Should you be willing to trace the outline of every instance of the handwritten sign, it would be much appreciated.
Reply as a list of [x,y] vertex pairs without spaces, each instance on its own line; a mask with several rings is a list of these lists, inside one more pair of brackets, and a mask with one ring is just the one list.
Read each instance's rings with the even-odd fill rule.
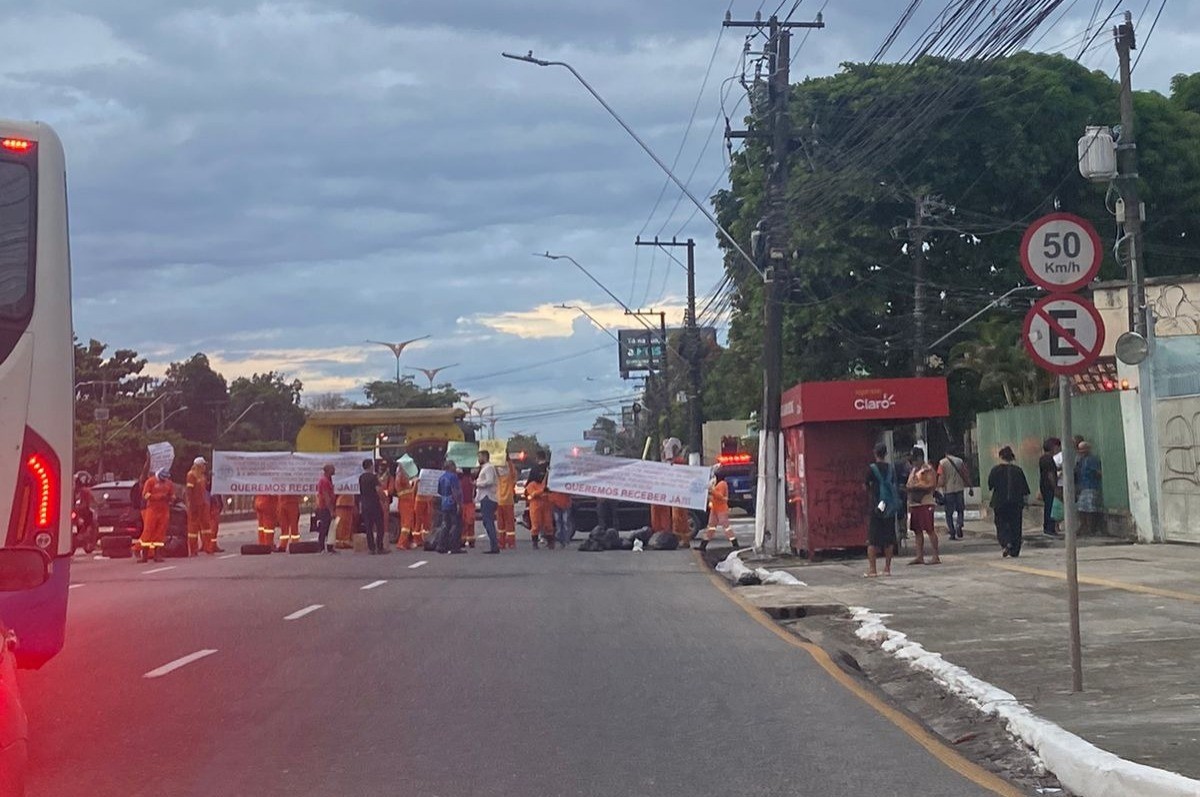
[[162,469],[170,470],[173,464],[175,453],[173,446],[170,442],[160,442],[151,444],[147,446],[149,460],[150,472],[155,473]]
[[436,469],[422,469],[419,474],[417,496],[435,496],[438,494],[437,489],[438,480],[445,471]]
[[478,467],[478,460],[479,444],[475,442],[450,441],[447,446],[446,458],[454,463],[461,469],[472,469]]
[[257,495],[261,494],[294,495],[315,494],[317,482],[326,463],[335,467],[334,492],[358,494],[358,476],[362,471],[363,452],[322,453],[270,452],[235,452],[215,451],[213,457],[212,492],[224,495]]

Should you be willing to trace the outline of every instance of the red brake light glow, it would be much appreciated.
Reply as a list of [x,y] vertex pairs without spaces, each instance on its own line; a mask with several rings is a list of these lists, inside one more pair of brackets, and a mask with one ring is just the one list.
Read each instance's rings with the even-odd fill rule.
[[56,506],[54,500],[53,477],[53,470],[40,454],[34,454],[27,459],[26,466],[33,480],[33,496],[34,524],[37,529],[44,529],[49,527],[54,523]]
[[0,147],[12,151],[19,152],[23,152],[31,150],[35,143],[29,140],[13,138],[0,139]]
[[718,464],[722,465],[739,464],[748,464],[752,462],[752,456],[748,453],[740,453],[736,454],[723,454],[718,456]]

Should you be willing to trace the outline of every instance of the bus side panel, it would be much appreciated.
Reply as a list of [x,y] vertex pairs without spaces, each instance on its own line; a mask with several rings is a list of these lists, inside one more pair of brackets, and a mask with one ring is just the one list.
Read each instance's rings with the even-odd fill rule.
[[0,616],[4,617],[6,623],[16,634],[20,644],[15,654],[18,666],[27,669],[38,669],[60,652],[64,644],[71,561],[68,557],[55,558],[50,579],[39,588],[12,593],[0,593]]

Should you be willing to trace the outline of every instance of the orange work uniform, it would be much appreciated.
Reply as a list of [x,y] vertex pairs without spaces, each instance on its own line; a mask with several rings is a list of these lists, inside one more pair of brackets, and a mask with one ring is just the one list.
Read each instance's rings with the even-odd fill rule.
[[358,521],[355,497],[350,494],[337,495],[334,509],[337,520],[335,536],[335,548],[344,549],[351,549],[353,545],[353,535]]
[[282,550],[286,550],[290,542],[300,542],[299,522],[300,516],[300,495],[283,495],[278,497],[278,521],[280,529],[279,546]]
[[193,465],[187,474],[185,491],[187,516],[187,534],[189,557],[199,554],[202,540],[206,551],[211,553],[211,525],[208,486],[208,479],[205,469],[198,465]]
[[535,547],[537,546],[539,537],[546,539],[548,544],[554,539],[553,518],[553,513],[545,484],[530,480],[526,486],[526,497],[530,514],[530,528],[532,540]]
[[160,479],[156,476],[151,476],[145,482],[143,488],[143,531],[139,538],[142,559],[150,557],[161,558],[161,552],[165,543],[170,514],[170,502],[174,492],[174,484],[168,479]]
[[652,504],[650,508],[650,527],[653,532],[668,532],[672,530],[672,515],[670,506]]
[[689,548],[692,534],[690,522],[690,512],[687,508],[679,507],[671,507],[671,520],[672,530],[674,534],[678,539],[680,548]]
[[393,486],[394,491],[397,498],[400,532],[397,548],[404,550],[408,549],[413,543],[413,534],[415,527],[416,505],[416,485],[402,469],[397,471]]
[[416,548],[423,548],[426,537],[432,530],[434,497],[430,496],[417,496],[415,500],[414,515],[413,544]]
[[707,541],[712,539],[718,527],[720,527],[729,541],[734,542],[736,538],[729,521],[728,484],[724,481],[719,481],[709,489],[709,514],[708,525],[703,538]]
[[278,500],[276,496],[261,494],[254,497],[254,508],[257,518],[259,544],[273,547],[275,530],[278,523]]
[[210,507],[209,511],[210,517],[211,532],[210,545],[205,547],[206,552],[215,554],[222,551],[217,544],[217,540],[219,532],[220,522],[224,507],[222,499],[218,496],[210,496]]
[[507,466],[498,471],[497,488],[497,508],[496,519],[499,548],[516,548],[515,503],[515,485],[517,474],[515,467],[510,461]]

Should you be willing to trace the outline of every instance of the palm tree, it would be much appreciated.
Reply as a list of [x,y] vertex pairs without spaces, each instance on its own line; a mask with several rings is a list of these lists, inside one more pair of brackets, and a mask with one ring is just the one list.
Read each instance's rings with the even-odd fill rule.
[[980,390],[1001,389],[1008,407],[1039,401],[1048,392],[1045,375],[1028,356],[1020,342],[1020,325],[1017,319],[997,316],[981,324],[977,338],[956,344],[950,351],[950,369],[972,371],[980,376]]

